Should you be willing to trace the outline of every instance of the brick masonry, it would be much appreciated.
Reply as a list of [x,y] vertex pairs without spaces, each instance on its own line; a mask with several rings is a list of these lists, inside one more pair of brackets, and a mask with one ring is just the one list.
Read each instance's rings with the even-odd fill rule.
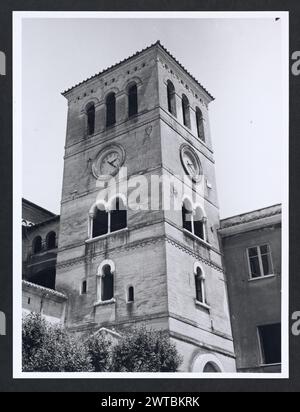
[[[56,289],[68,297],[65,315],[65,326],[76,333],[92,332],[102,327],[119,330],[140,324],[169,331],[170,336],[184,357],[181,370],[200,372],[206,358],[220,371],[235,372],[235,360],[226,289],[218,237],[219,217],[213,155],[209,125],[208,105],[212,97],[160,44],[156,44],[118,65],[78,85],[64,93],[68,103],[68,111],[64,169],[56,274]],[[98,192],[97,182],[92,172],[92,165],[102,149],[116,144],[122,146],[125,153],[124,166],[128,167],[128,176],[144,175],[149,183],[152,175],[168,174],[184,177],[185,173],[180,160],[180,149],[183,144],[193,147],[199,158],[203,169],[204,179],[210,183],[210,188],[205,184],[204,196],[199,195],[207,218],[207,243],[201,241],[183,231],[181,211],[146,210],[128,210],[127,229],[89,242],[89,212],[96,200]],[[114,299],[109,302],[98,302],[97,294],[98,268],[104,260],[113,261],[115,267],[114,278]],[[195,300],[194,264],[200,262],[206,277],[208,307],[199,306]],[[136,81],[138,92],[138,115],[129,119],[127,115],[127,84]],[[116,92],[116,125],[105,128],[105,98],[110,91]],[[168,113],[166,85],[167,79],[173,82],[176,92],[177,118]],[[91,100],[95,105],[95,130],[93,136],[87,136],[87,122],[85,108]],[[183,93],[188,97],[190,104],[191,128],[183,126],[181,99]],[[195,112],[197,106],[201,109],[204,120],[205,143],[197,137]],[[128,286],[135,286],[135,303],[126,303]],[[81,286],[84,279],[87,283],[87,294],[80,294]]]

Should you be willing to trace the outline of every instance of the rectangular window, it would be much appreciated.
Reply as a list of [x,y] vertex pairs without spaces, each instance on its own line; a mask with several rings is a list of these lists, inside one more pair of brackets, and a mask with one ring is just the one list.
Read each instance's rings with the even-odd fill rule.
[[81,285],[81,293],[82,295],[87,293],[87,282],[88,281],[84,280]]
[[260,344],[262,359],[262,363],[267,365],[270,364],[276,364],[281,363],[281,324],[279,323],[277,324],[267,325],[263,326],[259,326],[258,329]]
[[271,257],[271,253],[269,245],[258,246],[252,247],[247,249],[247,253],[249,266],[250,278],[258,278],[266,276],[273,274],[272,262]]

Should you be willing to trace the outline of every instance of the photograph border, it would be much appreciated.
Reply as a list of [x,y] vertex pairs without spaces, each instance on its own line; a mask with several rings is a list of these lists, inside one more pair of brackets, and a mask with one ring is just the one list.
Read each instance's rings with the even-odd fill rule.
[[166,18],[170,19],[189,18],[198,19],[209,18],[281,18],[282,30],[282,78],[284,86],[282,105],[283,112],[284,134],[287,143],[283,152],[283,169],[282,184],[283,188],[282,213],[282,303],[281,311],[282,339],[282,373],[227,373],[209,374],[209,379],[289,379],[289,241],[289,232],[288,228],[289,214],[289,107],[289,12],[251,12],[247,11],[239,12],[106,12],[60,12],[56,11],[46,12],[19,12],[13,11],[13,183],[14,187],[13,196],[13,345],[13,379],[20,379],[71,379],[114,379],[121,378],[132,379],[136,378],[143,379],[159,379],[163,378],[174,379],[208,379],[207,374],[192,372],[156,373],[132,372],[121,373],[113,372],[74,372],[70,373],[60,372],[22,372],[22,291],[21,278],[22,268],[21,263],[22,249],[20,228],[22,220],[21,212],[22,186],[22,20],[28,18],[34,19],[49,18],[123,18],[150,18],[155,19]]

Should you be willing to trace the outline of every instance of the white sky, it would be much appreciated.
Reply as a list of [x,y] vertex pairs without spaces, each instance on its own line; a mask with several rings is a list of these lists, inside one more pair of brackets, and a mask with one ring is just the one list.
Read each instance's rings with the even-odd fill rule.
[[283,137],[282,95],[284,86],[282,82],[281,22],[272,18],[256,19],[222,19],[30,19],[23,19],[22,92],[23,196],[28,199],[56,213],[60,211],[64,148],[67,113],[67,100],[59,94],[66,89],[159,40],[182,64],[216,99],[210,106],[210,123],[215,156],[220,214],[222,218],[282,202],[281,174],[283,166],[282,155],[285,142]]

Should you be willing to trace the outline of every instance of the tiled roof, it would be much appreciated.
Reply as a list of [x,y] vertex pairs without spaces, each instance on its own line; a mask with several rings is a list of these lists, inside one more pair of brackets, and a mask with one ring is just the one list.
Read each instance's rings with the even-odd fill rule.
[[48,219],[38,223],[32,225],[26,226],[26,227],[28,231],[33,230],[41,226],[46,225],[50,223],[60,219],[60,215],[54,215],[54,216]]
[[43,212],[47,213],[48,214],[50,215],[48,216],[55,216],[55,214],[48,210],[28,200],[24,198],[22,198],[22,203],[23,205],[27,205],[42,211]]
[[214,98],[196,78],[188,72],[185,68],[158,40],[157,42],[143,49],[115,64],[92,76],[78,83],[72,87],[71,87],[63,92],[62,93],[63,96],[78,86],[88,81],[106,73],[122,64],[152,48],[158,46],[168,54],[196,83],[205,91],[212,100],[214,100]]
[[245,223],[253,222],[253,221],[266,218],[280,214],[281,214],[281,204],[276,204],[278,205],[272,205],[272,206],[252,211],[238,215],[227,218],[220,221],[220,229],[224,229],[230,227]]
[[62,293],[55,290],[44,287],[24,280],[22,280],[22,284],[27,287],[30,288],[36,289],[40,291],[48,294],[54,296],[59,297],[65,299],[67,299],[67,296]]

